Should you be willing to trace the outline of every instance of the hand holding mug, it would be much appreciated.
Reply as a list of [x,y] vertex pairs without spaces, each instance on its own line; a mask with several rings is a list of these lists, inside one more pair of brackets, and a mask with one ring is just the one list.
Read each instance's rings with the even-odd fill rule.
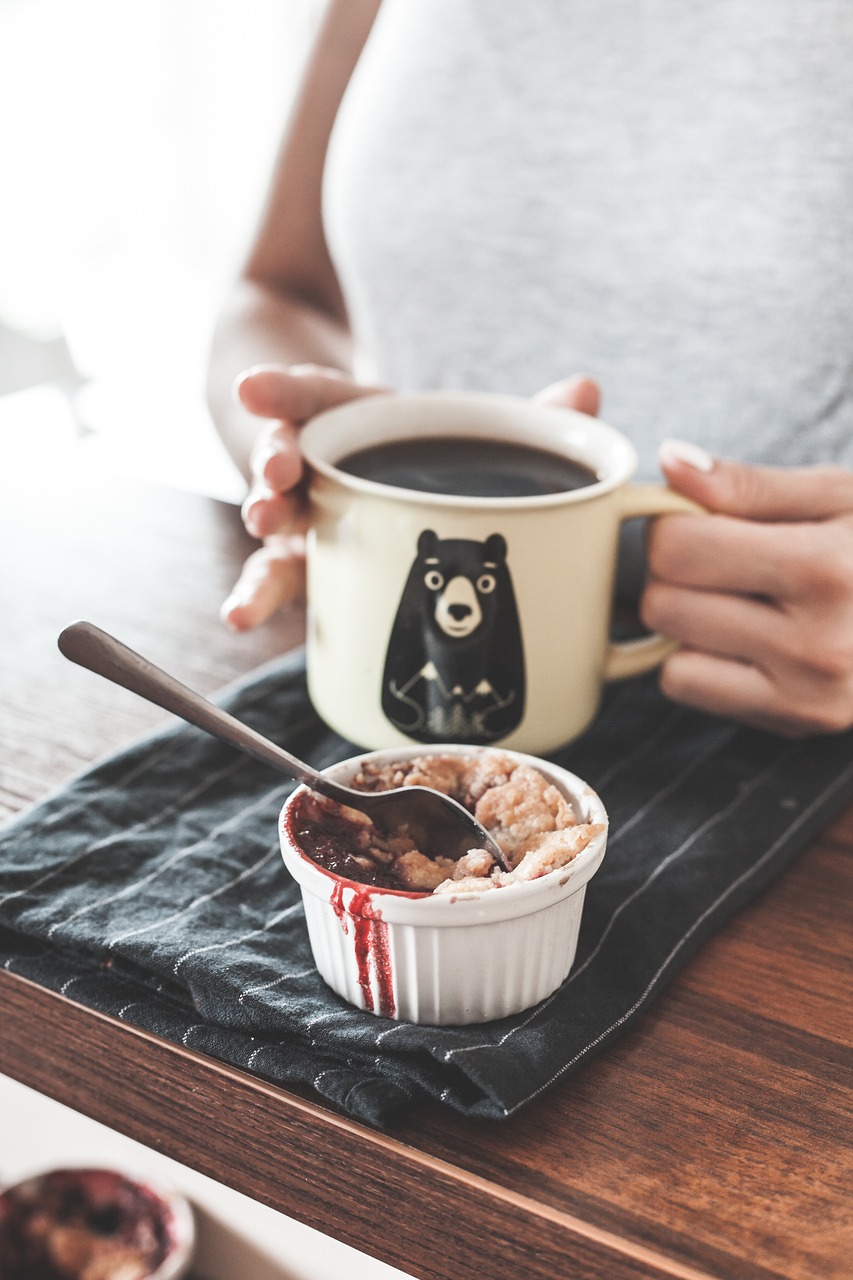
[[[694,444],[667,440],[661,448],[660,463],[670,486],[714,513],[715,519],[701,521],[678,514],[653,523],[649,537],[650,578],[641,604],[644,623],[680,642],[661,667],[661,688],[673,700],[789,736],[845,731],[853,726],[853,472],[839,467],[779,468],[757,467],[715,458]],[[596,385],[574,379],[549,388],[539,396],[544,402],[582,407],[568,398],[580,392],[590,413],[597,413]]]
[[247,532],[264,543],[246,562],[239,579],[220,611],[223,621],[237,631],[248,630],[263,623],[284,604],[304,598],[304,537],[307,515],[302,459],[298,441],[300,426],[322,411],[362,395],[375,394],[380,389],[360,386],[335,369],[311,365],[288,366],[255,366],[237,378],[233,395],[250,413],[269,421],[259,433],[252,452],[250,489],[241,509]]
[[779,468],[759,467],[715,459],[696,446],[670,440],[661,447],[661,465],[671,486],[715,513],[701,521],[678,515],[654,523],[649,540],[650,579],[642,604],[643,621],[678,640],[682,646],[666,660],[661,675],[662,690],[675,700],[791,736],[843,731],[853,726],[853,473],[840,467]]

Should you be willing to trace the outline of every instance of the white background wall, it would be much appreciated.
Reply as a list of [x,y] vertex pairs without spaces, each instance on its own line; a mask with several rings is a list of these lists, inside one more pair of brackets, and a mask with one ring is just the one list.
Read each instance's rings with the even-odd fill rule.
[[243,486],[212,433],[203,400],[204,367],[213,317],[253,227],[298,74],[323,7],[323,0],[77,0],[0,0],[0,455],[22,456],[36,439],[42,456],[46,438],[59,448],[74,435],[75,421],[91,433],[85,445],[97,463],[238,500]]

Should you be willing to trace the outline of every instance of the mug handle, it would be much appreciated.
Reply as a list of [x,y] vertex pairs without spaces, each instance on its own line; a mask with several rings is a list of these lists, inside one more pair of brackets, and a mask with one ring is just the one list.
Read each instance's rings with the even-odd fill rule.
[[[656,633],[629,641],[610,641],[605,654],[603,677],[605,681],[619,680],[646,672],[661,664],[678,646],[678,642]],[[708,511],[700,505],[664,486],[656,484],[627,485],[622,492],[620,522],[630,518],[675,513],[709,515]]]

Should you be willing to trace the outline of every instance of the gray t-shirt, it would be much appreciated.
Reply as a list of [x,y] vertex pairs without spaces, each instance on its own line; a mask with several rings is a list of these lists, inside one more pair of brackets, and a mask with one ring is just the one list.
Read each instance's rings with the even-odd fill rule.
[[344,101],[330,146],[324,199],[327,232],[359,342],[378,376],[401,389],[460,387],[527,394],[576,371],[588,372],[603,384],[603,417],[632,437],[640,453],[642,474],[655,474],[655,445],[666,435],[679,436],[746,460],[797,463],[834,459],[853,466],[853,4],[841,0],[585,0],[386,0]]

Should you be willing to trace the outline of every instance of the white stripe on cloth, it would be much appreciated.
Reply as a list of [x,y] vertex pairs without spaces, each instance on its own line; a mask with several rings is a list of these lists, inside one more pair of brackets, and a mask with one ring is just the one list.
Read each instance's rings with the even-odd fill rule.
[[200,839],[174,853],[145,876],[114,892],[84,905],[70,915],[55,922],[47,932],[47,938],[51,939],[56,930],[71,923],[83,915],[108,905],[113,902],[133,895],[156,879],[164,872],[193,853],[206,846],[211,839],[231,829],[240,823],[250,814],[270,803],[271,799],[283,790],[280,785],[265,793],[258,801],[246,806],[207,833]]
[[596,945],[582,965],[572,972],[564,983],[549,997],[534,1009],[526,1020],[511,1029],[497,1042],[487,1042],[450,1049],[443,1057],[448,1062],[453,1056],[481,1049],[501,1046],[512,1036],[535,1020],[570,985],[583,973],[600,953],[603,945],[618,917],[633,902],[657,879],[659,875],[687,850],[697,839],[706,834],[723,819],[729,816],[775,772],[780,762],[798,748],[798,743],[788,745],[765,770],[740,791],[727,806],[713,814],[653,868],[645,880],[616,906],[602,932]]
[[193,1024],[188,1027],[181,1037],[182,1043],[186,1046],[188,1046],[189,1037],[191,1036],[192,1032],[201,1029],[208,1029],[208,1024],[203,1023],[201,1024]]
[[311,1031],[321,1022],[340,1020],[346,1016],[345,1011],[341,1008],[335,1008],[326,1012],[322,1012],[307,1022],[304,1028],[304,1032],[310,1035]]
[[183,809],[217,782],[248,763],[247,759],[237,759],[229,762],[227,766],[208,777],[196,787],[185,793],[165,808],[156,812],[148,819],[109,835],[77,852],[42,874],[24,888],[9,893],[0,898],[0,906],[16,898],[23,896],[44,884],[55,875],[81,861],[91,853],[107,847],[112,843],[124,839],[130,834],[147,830],[156,825],[157,822]]
[[120,1019],[124,1019],[126,1014],[129,1009],[137,1006],[141,1006],[151,1002],[150,997],[143,999],[139,999],[129,1002],[119,1009],[116,1016]]
[[243,990],[238,998],[238,1003],[242,1005],[247,997],[261,991],[270,989],[287,981],[299,979],[316,973],[316,969],[314,965],[304,969],[293,971],[289,971],[272,980],[249,987]]
[[186,960],[194,956],[217,950],[228,949],[265,932],[283,919],[297,912],[302,906],[301,900],[283,909],[272,917],[266,924],[240,936],[194,949],[184,953],[176,962],[173,969],[175,975]]
[[264,866],[280,849],[277,841],[258,861],[216,889],[197,897],[185,907],[165,917],[160,918],[148,924],[125,932],[116,936],[106,944],[110,950],[120,942],[168,925],[190,913],[198,907],[220,896],[231,888],[249,878]]
[[728,742],[735,734],[737,726],[729,726],[723,732],[716,735],[710,744],[700,753],[691,757],[684,769],[672,778],[640,808],[619,828],[608,835],[608,847],[612,847],[624,834],[632,829],[660,803],[676,790],[685,780]]
[[252,1052],[247,1062],[247,1069],[251,1069],[254,1065],[255,1061],[260,1053],[265,1049],[271,1047],[266,1044],[262,1044]]
[[603,775],[596,780],[595,787],[599,792],[618,776],[639,757],[644,757],[662,744],[686,713],[684,709],[679,707],[670,714],[659,727],[657,731],[644,740],[632,751],[617,759]]
[[720,894],[717,898],[696,920],[670,951],[649,982],[641,995],[630,1008],[582,1049],[551,1078],[512,1107],[503,1111],[508,1116],[546,1090],[582,1058],[627,1021],[648,997],[673,959],[708,917],[735,891],[755,875],[803,822],[839,789],[853,774],[852,764],[828,785],[820,795],[806,807],[755,863],[748,868]]
[[[138,761],[129,769],[127,773],[94,791],[74,800],[65,807],[46,817],[42,823],[45,828],[52,827],[78,812],[87,808],[100,797],[105,796],[116,790],[123,790],[146,771],[168,757],[176,746],[181,745],[173,740],[166,744],[164,749]],[[39,803],[47,802],[54,796],[60,795],[77,779],[73,778],[63,782],[59,788]],[[87,766],[83,773],[78,774],[76,778],[83,778],[93,766]]]

